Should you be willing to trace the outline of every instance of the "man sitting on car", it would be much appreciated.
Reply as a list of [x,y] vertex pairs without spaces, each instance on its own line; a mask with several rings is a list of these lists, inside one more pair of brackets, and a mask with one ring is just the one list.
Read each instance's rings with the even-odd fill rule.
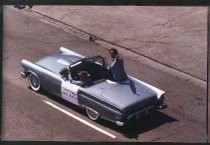
[[110,67],[111,73],[112,71],[113,78],[115,82],[121,82],[127,79],[128,78],[124,68],[124,63],[123,59],[118,53],[117,49],[113,48],[109,50],[110,56],[111,56],[113,60],[111,65]]

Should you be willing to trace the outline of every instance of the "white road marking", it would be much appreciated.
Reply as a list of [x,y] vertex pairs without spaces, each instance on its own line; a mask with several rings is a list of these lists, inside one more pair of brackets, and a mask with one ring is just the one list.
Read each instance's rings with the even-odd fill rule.
[[78,117],[73,114],[72,114],[69,112],[65,110],[50,102],[45,100],[43,100],[45,103],[60,111],[73,118],[81,122],[94,129],[112,138],[116,138],[116,136],[112,135],[113,134],[106,132],[108,131],[103,130],[92,124]]

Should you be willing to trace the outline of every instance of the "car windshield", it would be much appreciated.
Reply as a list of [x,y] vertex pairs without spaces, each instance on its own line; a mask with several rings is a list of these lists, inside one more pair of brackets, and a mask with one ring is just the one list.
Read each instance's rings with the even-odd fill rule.
[[93,56],[95,57],[85,58],[81,60],[76,62],[70,66],[71,74],[73,80],[80,80],[80,77],[78,76],[78,72],[83,71],[87,71],[90,75],[92,82],[92,84],[96,84],[97,83],[106,80],[104,79],[109,79],[111,75],[109,69],[107,69],[107,64],[105,58],[104,58],[100,56]]

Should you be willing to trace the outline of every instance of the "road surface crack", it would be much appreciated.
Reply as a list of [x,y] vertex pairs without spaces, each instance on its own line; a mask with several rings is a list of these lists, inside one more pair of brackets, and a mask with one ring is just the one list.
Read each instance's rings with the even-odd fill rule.
[[1,60],[3,61],[10,58],[9,56],[4,58]]
[[158,137],[150,141],[152,142],[156,141],[162,138]]

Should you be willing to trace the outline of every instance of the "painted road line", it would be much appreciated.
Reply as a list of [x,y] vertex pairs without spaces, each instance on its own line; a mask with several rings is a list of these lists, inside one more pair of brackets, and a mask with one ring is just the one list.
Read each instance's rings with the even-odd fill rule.
[[112,138],[116,138],[117,137],[108,132],[99,128],[96,126],[82,119],[67,111],[48,101],[44,100],[43,100],[45,103],[58,110],[75,119],[94,129]]

